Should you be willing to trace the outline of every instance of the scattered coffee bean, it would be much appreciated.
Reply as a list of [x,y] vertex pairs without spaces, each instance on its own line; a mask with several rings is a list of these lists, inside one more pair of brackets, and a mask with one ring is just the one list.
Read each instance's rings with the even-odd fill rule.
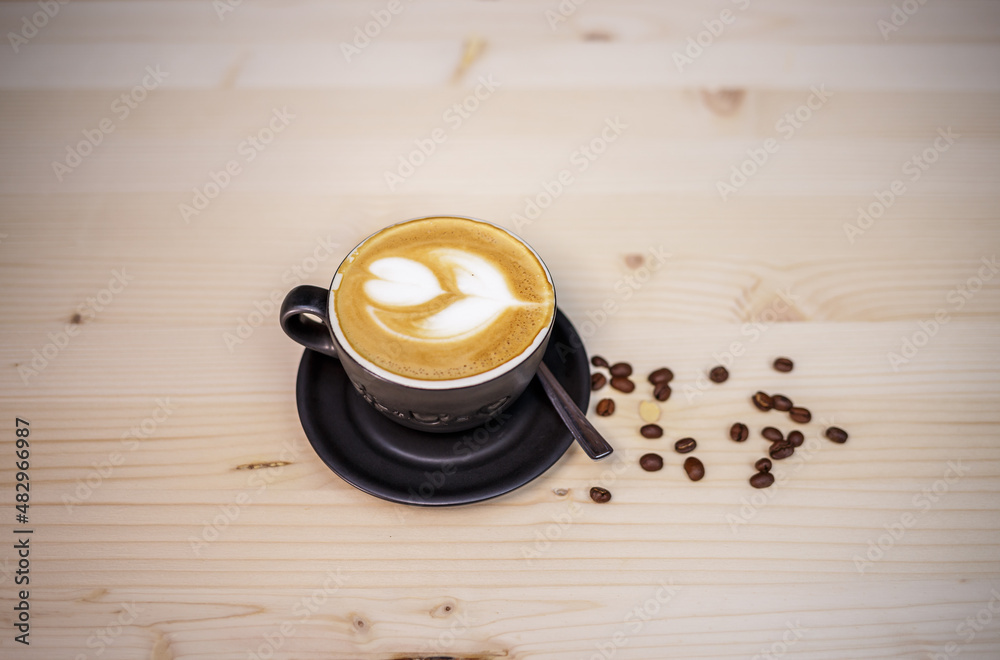
[[807,423],[811,421],[811,412],[807,409],[803,407],[794,407],[789,410],[789,415],[792,420],[798,423],[803,424]]
[[663,367],[652,372],[648,377],[649,382],[654,385],[661,383],[667,383],[673,380],[674,376],[673,372],[669,368]]
[[654,389],[653,395],[656,400],[662,402],[667,401],[673,392],[667,382],[661,382],[656,385]]
[[676,452],[682,454],[690,453],[692,451],[697,447],[696,439],[688,437],[676,441],[674,447]]
[[598,355],[594,355],[591,359],[591,364],[596,367],[600,367],[607,368],[611,365],[602,357]]
[[768,426],[763,428],[761,432],[762,437],[772,442],[779,442],[784,440],[784,434],[777,428]]
[[749,435],[748,427],[744,424],[740,423],[734,423],[730,429],[730,437],[733,441],[740,442],[746,441]]
[[650,439],[654,439],[662,437],[663,433],[663,428],[656,424],[646,424],[640,428],[640,434],[644,437]]
[[613,414],[615,410],[615,403],[611,398],[606,398],[599,401],[596,406],[596,413],[600,416],[609,416]]
[[801,446],[804,442],[804,436],[801,431],[796,430],[792,430],[788,435],[787,440],[793,447],[797,448]]
[[634,383],[625,376],[613,376],[610,382],[612,387],[624,393],[631,393],[635,388]]
[[693,481],[699,481],[705,476],[705,469],[703,464],[697,457],[688,457],[683,464],[684,469],[688,477]]
[[841,444],[845,443],[849,437],[846,431],[838,427],[829,427],[825,432],[825,436],[833,442]]
[[607,379],[602,373],[596,372],[591,375],[591,387],[592,391],[597,391],[604,387],[607,383]]
[[790,457],[794,452],[794,447],[788,441],[783,441],[779,442],[773,443],[769,451],[770,457],[775,460],[781,460]]
[[611,366],[609,370],[612,376],[629,377],[632,373],[632,368],[630,364],[624,362],[620,362]]
[[657,422],[659,420],[661,413],[659,406],[655,402],[646,400],[639,403],[639,413],[640,417],[644,422],[651,423]]
[[783,412],[788,412],[794,405],[791,399],[781,394],[776,394],[772,396],[773,409]]
[[639,463],[642,469],[649,472],[659,471],[663,466],[663,460],[661,456],[655,453],[648,453],[641,456],[639,460]]
[[774,483],[775,477],[769,472],[764,472],[762,471],[750,477],[749,482],[752,487],[759,489],[770,487]]
[[709,373],[709,377],[712,382],[718,383],[722,383],[728,380],[729,374],[728,370],[722,366],[715,366]]
[[773,407],[773,401],[771,397],[762,391],[759,391],[753,395],[752,400],[753,404],[761,411],[770,411]]
[[765,457],[760,459],[754,464],[754,468],[760,472],[769,472],[772,466],[771,460]]
[[606,489],[599,487],[592,487],[590,490],[590,496],[593,501],[597,503],[608,503],[612,498],[611,493]]
[[780,372],[790,372],[793,370],[794,364],[792,360],[786,357],[779,357],[774,361],[773,365],[774,369]]

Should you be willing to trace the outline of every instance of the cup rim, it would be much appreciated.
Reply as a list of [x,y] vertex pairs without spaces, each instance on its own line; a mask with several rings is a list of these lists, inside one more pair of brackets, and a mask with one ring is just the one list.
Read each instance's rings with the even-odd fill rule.
[[[521,237],[512,231],[495,223],[469,216],[449,214],[435,214],[412,218],[388,225],[370,234],[349,251],[338,265],[328,288],[328,304],[329,328],[337,345],[337,350],[345,352],[366,371],[388,381],[412,388],[428,390],[447,390],[465,388],[492,381],[514,370],[534,354],[550,335],[555,322],[557,306],[556,291],[552,275],[541,256]],[[521,353],[500,365],[484,372],[460,378],[443,380],[423,380],[396,374],[370,361],[355,350],[343,333],[337,316],[334,295],[334,285],[338,283],[339,272],[344,263],[368,241],[377,235],[394,227],[412,222],[437,218],[455,218],[489,225],[511,236],[535,256],[542,268],[553,292],[552,315],[548,324]]]

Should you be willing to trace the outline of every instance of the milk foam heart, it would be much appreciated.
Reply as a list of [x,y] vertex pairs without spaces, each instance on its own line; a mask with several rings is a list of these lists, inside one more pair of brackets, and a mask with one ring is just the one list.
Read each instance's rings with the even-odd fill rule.
[[339,268],[333,289],[336,316],[347,341],[362,357],[394,374],[425,380],[456,379],[489,371],[523,354],[548,327],[554,317],[554,290],[539,257],[515,237],[496,226],[465,218],[423,218],[388,228],[364,241]]
[[[505,309],[521,304],[513,295],[502,272],[485,259],[461,250],[443,248],[427,253],[444,267],[452,269],[457,292],[461,294],[441,310],[423,317],[416,309],[412,316],[412,326],[395,333],[406,338],[447,340],[488,328]],[[380,324],[392,332],[392,328],[377,318],[379,306],[415,307],[429,302],[446,292],[432,270],[420,262],[401,257],[388,257],[371,262],[368,269],[375,277],[365,282],[364,291],[372,304],[367,308]]]

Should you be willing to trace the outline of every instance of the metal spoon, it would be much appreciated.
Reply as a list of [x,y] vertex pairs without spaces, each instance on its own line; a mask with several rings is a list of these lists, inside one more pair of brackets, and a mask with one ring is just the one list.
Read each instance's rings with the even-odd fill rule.
[[598,460],[604,458],[612,453],[613,449],[610,445],[593,426],[544,363],[541,363],[537,373],[544,389],[555,409],[573,436],[591,459]]

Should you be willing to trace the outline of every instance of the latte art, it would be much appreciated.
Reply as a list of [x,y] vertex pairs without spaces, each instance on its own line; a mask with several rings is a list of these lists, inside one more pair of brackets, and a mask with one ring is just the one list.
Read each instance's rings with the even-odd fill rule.
[[[404,338],[417,338],[427,340],[452,340],[487,328],[508,308],[521,304],[512,294],[502,273],[487,261],[475,255],[458,250],[446,248],[429,252],[439,267],[452,270],[456,291],[445,291],[435,271],[420,262],[400,257],[390,257],[374,261],[368,269],[376,277],[364,283],[364,291],[370,302],[369,313],[386,329]],[[402,306],[404,310],[390,311],[386,308]]]
[[367,240],[341,265],[334,283],[334,297],[338,321],[349,344],[369,361],[397,375],[428,380],[456,379],[489,371],[524,353],[550,324],[554,314],[554,296],[551,282],[536,255],[509,233],[486,223],[458,218],[430,218],[390,227]]

